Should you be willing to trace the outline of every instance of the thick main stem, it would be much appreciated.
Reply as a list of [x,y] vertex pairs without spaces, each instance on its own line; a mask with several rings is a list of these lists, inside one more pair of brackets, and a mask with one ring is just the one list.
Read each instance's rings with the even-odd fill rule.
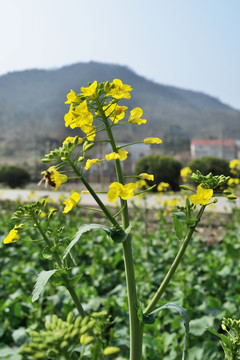
[[189,229],[184,241],[177,254],[169,270],[157,291],[148,305],[144,311],[144,314],[150,314],[155,308],[162,295],[173,276],[183,256],[197,225],[200,220],[202,215],[205,208],[205,206],[202,206],[196,218],[195,226]]
[[[125,269],[126,280],[128,297],[129,315],[130,327],[130,360],[141,360],[142,356],[142,348],[143,328],[143,324],[141,324],[138,317],[137,310],[138,305],[137,298],[136,286],[133,260],[131,242],[131,236],[129,235],[123,243],[123,250]],[[117,149],[115,141],[110,127],[107,119],[104,112],[99,103],[99,109],[105,124],[106,129],[111,145],[113,151],[117,153]],[[125,230],[129,225],[129,220],[128,209],[126,200],[121,200],[121,208],[123,208],[122,215],[122,226]],[[119,159],[115,159],[115,165],[118,182],[124,184],[124,180],[122,170]]]

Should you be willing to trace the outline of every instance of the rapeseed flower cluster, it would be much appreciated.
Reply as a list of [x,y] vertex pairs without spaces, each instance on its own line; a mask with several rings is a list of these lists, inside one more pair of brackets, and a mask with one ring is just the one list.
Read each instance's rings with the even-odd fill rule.
[[[144,124],[148,121],[143,118],[143,111],[139,106],[129,110],[130,113],[127,121],[124,121],[128,107],[124,105],[119,105],[119,101],[123,99],[131,99],[132,86],[125,84],[119,79],[113,79],[112,82],[99,83],[96,81],[89,83],[87,87],[82,86],[78,95],[72,88],[67,95],[67,99],[65,103],[69,105],[69,109],[64,118],[65,126],[75,130],[80,129],[84,134],[84,136],[67,137],[63,142],[62,147],[50,152],[43,161],[47,163],[57,158],[63,162],[61,164],[51,167],[45,172],[43,180],[57,191],[60,186],[68,180],[67,170],[63,171],[65,166],[71,166],[81,179],[84,175],[84,171],[88,171],[91,167],[105,161],[125,161],[128,157],[128,151],[124,148],[135,144],[129,144],[119,147],[112,135],[108,135],[112,132],[112,127],[127,124],[131,126]],[[123,201],[133,197],[137,187],[135,183],[125,184],[123,180],[120,182],[114,182],[110,184],[107,196],[109,201],[114,202],[119,196]],[[107,139],[103,141],[111,143],[112,152],[105,154],[103,159],[86,156],[86,154],[99,140],[95,140],[96,135],[104,130],[107,135]],[[62,212],[67,213],[73,209],[80,199],[79,193],[74,193],[70,198],[64,200],[65,209]],[[138,176],[140,180],[138,183],[140,187],[147,187],[146,181],[154,181],[154,176],[151,174],[143,173]],[[162,140],[157,137],[149,137],[135,143],[144,143],[145,145],[157,144],[161,144]],[[82,143],[82,149],[76,154],[75,148]],[[72,159],[73,150],[75,153],[73,161]],[[98,121],[95,126],[94,122],[95,118]]]

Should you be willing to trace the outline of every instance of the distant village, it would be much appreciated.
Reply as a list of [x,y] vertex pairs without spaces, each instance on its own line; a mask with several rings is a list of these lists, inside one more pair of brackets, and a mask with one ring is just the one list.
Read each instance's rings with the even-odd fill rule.
[[[230,139],[192,139],[190,142],[190,153],[189,151],[173,155],[169,154],[183,163],[183,167],[192,160],[206,156],[211,156],[228,160],[236,159],[240,159],[240,140]],[[143,144],[134,144],[136,145],[123,148],[128,152],[128,157],[122,164],[125,174],[134,174],[136,165],[139,159],[145,156],[161,154],[161,150],[160,146],[147,146]],[[102,182],[104,178],[108,177],[110,182],[114,180],[114,162],[110,161],[111,162],[100,162],[97,166],[93,166],[90,172],[89,170],[86,175],[90,180],[97,179]],[[106,154],[111,152],[111,148],[109,143],[101,143],[94,147],[92,152],[89,152],[89,157],[92,158],[98,157],[99,159],[104,158]],[[124,146],[124,143],[118,143],[119,147]]]

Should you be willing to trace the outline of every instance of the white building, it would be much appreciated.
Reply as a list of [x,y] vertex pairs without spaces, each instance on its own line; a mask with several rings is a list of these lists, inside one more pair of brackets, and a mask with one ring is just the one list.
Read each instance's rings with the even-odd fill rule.
[[206,156],[212,156],[229,160],[240,158],[240,140],[230,139],[192,139],[191,142],[191,155],[192,159],[195,159]]

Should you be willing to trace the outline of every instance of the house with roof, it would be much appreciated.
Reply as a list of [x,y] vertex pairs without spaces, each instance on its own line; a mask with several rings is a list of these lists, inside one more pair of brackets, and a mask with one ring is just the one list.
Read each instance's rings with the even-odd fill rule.
[[200,158],[206,156],[212,156],[229,160],[240,158],[240,140],[230,139],[191,139],[191,158],[194,159]]

